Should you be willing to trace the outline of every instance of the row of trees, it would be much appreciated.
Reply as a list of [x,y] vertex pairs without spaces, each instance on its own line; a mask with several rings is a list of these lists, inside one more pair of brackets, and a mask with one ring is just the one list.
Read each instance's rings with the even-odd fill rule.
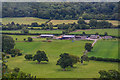
[[[55,26],[56,28],[60,29],[65,30],[68,30],[68,32],[75,31],[73,30],[80,29],[97,29],[106,28],[110,28],[114,27],[111,22],[110,24],[109,22],[104,20],[98,21],[96,19],[92,19],[88,22],[90,23],[86,23],[84,19],[80,18],[79,18],[77,22],[78,23],[74,23],[64,24],[66,23],[61,24],[53,25],[54,24],[50,22],[48,23],[40,24],[40,25],[36,22],[30,24],[32,25],[27,25],[23,24],[25,25],[21,24],[21,25],[17,23],[16,25],[14,22],[12,22],[2,26],[2,29],[5,30],[11,30],[22,29],[22,32],[20,33],[29,33],[28,29],[26,28],[31,27],[31,29],[34,29],[34,27],[41,27],[42,30],[48,30],[46,29],[53,30]],[[119,27],[118,25],[117,27]]]
[[100,3],[94,2],[86,3],[88,2],[83,3],[79,2],[75,3],[71,2],[67,3],[19,3],[15,2],[17,3],[3,3],[3,8],[2,15],[3,13],[2,17],[36,17],[46,19],[62,19],[60,20],[64,19],[69,20],[69,19],[73,20],[74,19],[78,19],[79,17],[83,17],[85,19],[99,19],[99,20],[103,19],[107,19],[118,20],[118,3],[116,2],[106,3],[98,2]]

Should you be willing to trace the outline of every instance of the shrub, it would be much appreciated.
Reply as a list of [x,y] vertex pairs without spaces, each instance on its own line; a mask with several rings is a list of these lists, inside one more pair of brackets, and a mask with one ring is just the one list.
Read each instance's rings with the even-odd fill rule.
[[25,41],[26,41],[26,39],[22,39]]
[[21,56],[22,54],[23,53],[18,53],[18,56]]
[[10,58],[10,56],[6,56],[6,58]]
[[12,54],[18,55],[19,52],[20,54],[20,50],[18,49],[11,49],[9,53]]
[[11,54],[11,57],[15,57],[15,54]]
[[28,37],[28,41],[31,42],[34,40],[30,37]]
[[25,57],[26,60],[31,60],[33,58],[32,55],[33,54],[26,54]]
[[14,68],[15,73],[16,72],[19,72],[20,70],[20,68],[16,68],[18,67]]

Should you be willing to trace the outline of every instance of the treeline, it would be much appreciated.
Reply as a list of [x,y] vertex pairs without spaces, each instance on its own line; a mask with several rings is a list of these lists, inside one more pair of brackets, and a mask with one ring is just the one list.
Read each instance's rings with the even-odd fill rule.
[[66,23],[61,24],[53,25],[54,24],[50,22],[42,24],[39,25],[37,22],[32,23],[28,25],[22,24],[17,24],[19,23],[15,24],[14,22],[9,23],[5,25],[2,24],[2,30],[17,30],[25,28],[28,28],[29,26],[29,29],[34,29],[34,27],[41,27],[41,30],[54,30],[54,28],[57,29],[63,30],[67,30],[69,32],[79,29],[96,29],[111,28],[119,28],[120,26],[115,26],[111,24],[113,23],[109,23],[109,22],[104,20],[98,21],[95,19],[91,19],[89,23],[86,23],[84,19],[79,18],[77,22],[78,23],[74,23],[64,24]]
[[93,56],[88,58],[91,60],[100,61],[113,62],[120,62],[120,59],[107,58],[95,57]]
[[24,2],[19,3],[15,2],[13,3],[11,2],[7,3],[9,2],[4,2],[2,6],[3,6],[2,9],[2,17],[34,17],[46,19],[52,19],[61,20],[59,19],[64,20],[64,19],[66,20],[70,20],[68,19],[75,20],[79,18],[79,17],[83,17],[82,18],[87,20],[90,19],[105,20],[103,19],[112,20],[118,20],[118,19],[120,20],[118,16],[118,2],[108,2],[110,3],[104,2],[105,3],[101,2],[102,3],[98,2],[88,2],[90,3],[86,2],[85,3],[81,2],[66,2],[62,3],[64,2],[52,3],[40,2],[34,3],[36,2],[28,3],[30,2],[22,3]]

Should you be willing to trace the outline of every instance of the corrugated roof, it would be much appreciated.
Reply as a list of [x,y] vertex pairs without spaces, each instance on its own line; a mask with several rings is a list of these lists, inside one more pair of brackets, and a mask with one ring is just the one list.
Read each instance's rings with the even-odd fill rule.
[[49,34],[42,34],[39,36],[53,36],[55,35]]
[[63,37],[75,37],[75,35],[63,35]]

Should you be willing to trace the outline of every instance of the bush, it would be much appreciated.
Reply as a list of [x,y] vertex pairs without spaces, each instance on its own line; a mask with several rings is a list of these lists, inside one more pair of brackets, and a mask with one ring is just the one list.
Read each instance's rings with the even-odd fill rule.
[[15,57],[15,54],[11,54],[11,57]]
[[26,54],[25,57],[26,60],[31,60],[33,58],[32,55],[33,54]]
[[30,37],[28,37],[28,41],[31,42],[34,40]]
[[23,53],[18,53],[18,56],[21,56],[22,54]]
[[19,72],[20,70],[20,68],[16,68],[18,67],[14,68],[15,73],[16,72]]
[[10,56],[6,56],[6,58],[10,58]]

